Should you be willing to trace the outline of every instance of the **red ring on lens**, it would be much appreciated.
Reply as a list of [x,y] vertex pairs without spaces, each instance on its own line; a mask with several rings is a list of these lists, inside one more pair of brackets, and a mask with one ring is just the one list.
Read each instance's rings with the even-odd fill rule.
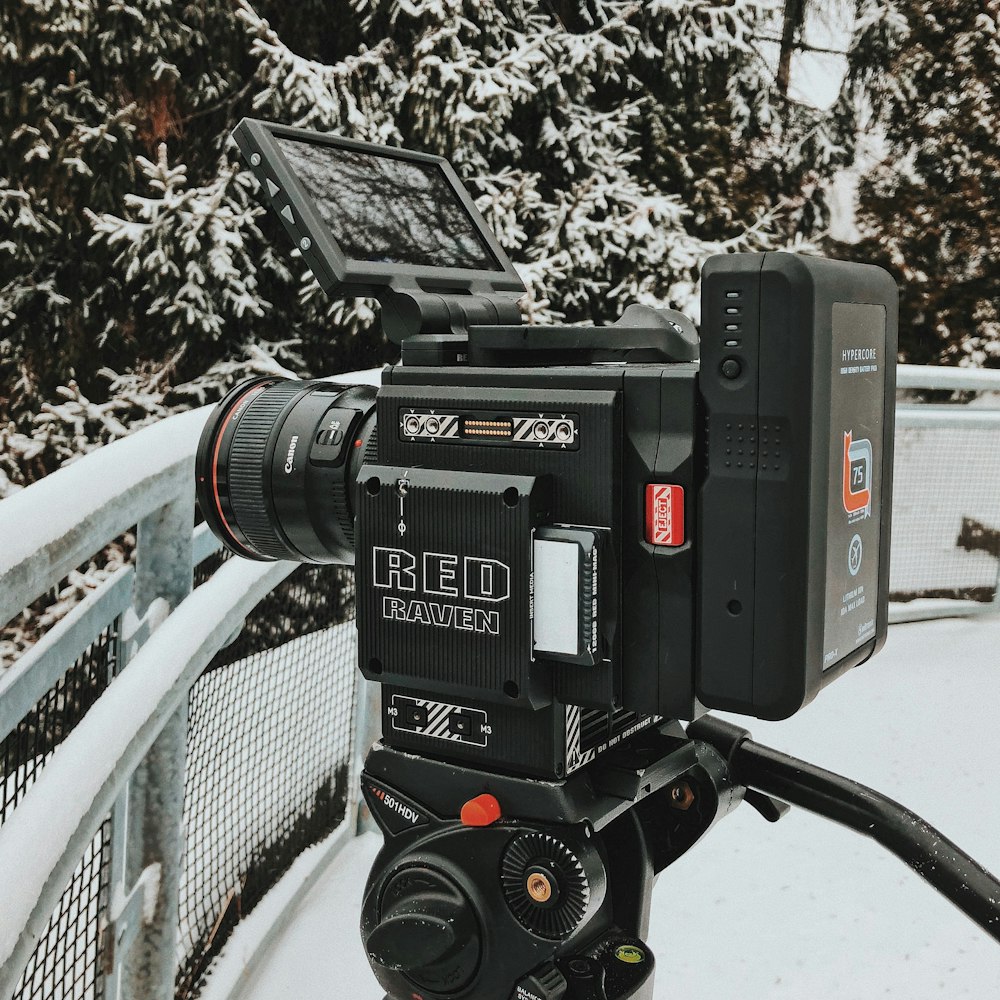
[[223,419],[219,424],[213,447],[211,466],[211,488],[217,514],[232,543],[254,558],[258,558],[262,555],[238,539],[224,513],[218,485],[218,459],[223,437],[228,423],[245,400],[269,387],[273,383],[266,382],[251,387],[236,398]]

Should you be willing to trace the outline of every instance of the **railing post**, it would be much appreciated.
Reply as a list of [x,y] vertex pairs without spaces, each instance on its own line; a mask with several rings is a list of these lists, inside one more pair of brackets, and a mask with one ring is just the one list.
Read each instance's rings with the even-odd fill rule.
[[[183,847],[183,811],[187,732],[187,705],[186,700],[167,724],[117,802],[113,815],[110,950],[106,950],[109,1000],[172,1000],[177,967],[178,903]],[[166,616],[192,591],[192,502],[191,492],[192,475],[178,483],[174,498],[138,524],[134,604],[125,626],[126,663]]]
[[372,746],[381,736],[381,686],[369,681],[355,668],[355,691],[356,707],[354,753],[355,766],[351,769],[354,786],[350,791],[355,798],[356,806],[356,816],[355,831],[358,835],[367,831],[377,829],[366,802],[360,791],[360,776],[365,757]]

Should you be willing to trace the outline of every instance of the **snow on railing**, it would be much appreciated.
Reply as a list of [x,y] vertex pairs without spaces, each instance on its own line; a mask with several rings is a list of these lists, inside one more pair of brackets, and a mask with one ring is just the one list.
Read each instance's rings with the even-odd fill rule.
[[4,584],[0,597],[0,622],[8,622],[38,596],[95,553],[101,547],[178,496],[192,494],[194,445],[211,407],[205,407],[166,419],[90,453],[0,503],[0,576]]
[[[0,917],[0,996],[10,996],[33,951],[38,935],[56,906],[78,860],[122,790],[122,775],[134,774],[184,703],[187,693],[211,658],[227,641],[253,607],[295,567],[291,563],[228,562],[171,613],[90,710],[82,723],[66,738],[24,800],[0,830],[0,859],[17,859],[16,885],[8,887]],[[135,918],[148,926],[155,920],[156,908],[148,906],[141,870],[135,887],[129,886],[111,917],[121,923],[130,898],[136,898]],[[116,945],[121,946],[124,927],[120,925]],[[165,986],[172,992],[173,969]],[[157,871],[157,882],[162,885],[163,875]],[[160,869],[166,861],[151,863]]]
[[[0,623],[9,621],[78,566],[135,525],[137,529],[135,564],[114,572],[0,676],[0,744],[17,729],[78,658],[88,654],[113,623],[121,644],[110,659],[116,674],[76,726],[42,762],[36,779],[7,813],[0,828],[0,868],[16,875],[5,884],[0,912],[0,999],[12,997],[78,865],[107,816],[111,814],[110,885],[99,946],[103,991],[92,968],[74,974],[75,947],[65,949],[75,991],[86,972],[88,996],[107,995],[159,1000],[172,998],[177,970],[177,902],[181,857],[187,696],[205,666],[240,630],[247,614],[295,568],[295,564],[230,561],[192,593],[193,568],[220,547],[204,525],[194,532],[194,453],[210,406],[164,420],[95,451],[0,502]],[[60,991],[54,972],[44,972],[43,1000]],[[378,371],[338,375],[339,380],[375,383]],[[348,829],[353,825],[358,807],[352,784],[347,806]]]
[[[12,997],[81,857],[108,813],[112,812],[111,896],[116,900],[130,900],[133,886],[148,886],[153,872],[157,891],[142,920],[126,905],[107,929],[116,946],[113,966],[107,962],[109,940],[101,950],[109,981],[128,981],[151,997],[165,997],[174,972],[170,923],[178,881],[179,802],[183,792],[183,713],[175,696],[168,711],[151,724],[148,711],[106,719],[107,707],[140,681],[150,692],[160,690],[153,677],[127,671],[107,685],[97,702],[56,750],[0,829],[0,857],[8,870],[17,870],[17,885],[7,887],[0,917],[0,997]],[[110,661],[117,672],[191,590],[193,564],[193,457],[198,434],[208,414],[208,407],[171,418],[91,453],[0,503],[0,621],[7,622],[76,567],[133,526],[137,526],[136,567],[127,567],[103,583],[0,677],[0,739],[7,738],[54,684],[113,622],[121,644]],[[130,808],[126,791],[130,783],[157,791],[153,796],[138,794]],[[81,767],[99,783],[95,787],[78,772]],[[126,841],[134,859],[126,865]]]

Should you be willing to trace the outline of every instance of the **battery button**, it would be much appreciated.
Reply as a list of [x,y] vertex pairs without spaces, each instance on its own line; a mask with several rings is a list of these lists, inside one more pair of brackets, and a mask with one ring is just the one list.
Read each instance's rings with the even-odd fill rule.
[[[720,370],[724,378],[728,380],[736,380],[742,373],[742,365],[738,359],[730,357],[723,361]],[[728,326],[727,330],[733,329],[738,330],[738,326]]]

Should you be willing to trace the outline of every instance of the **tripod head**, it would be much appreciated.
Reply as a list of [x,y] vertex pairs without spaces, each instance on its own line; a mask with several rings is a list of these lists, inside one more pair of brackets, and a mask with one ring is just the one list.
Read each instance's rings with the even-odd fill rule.
[[729,780],[724,758],[709,745],[689,740],[676,722],[642,732],[586,771],[561,782],[532,781],[482,772],[377,746],[369,756],[361,783],[368,803],[386,841],[370,875],[363,904],[362,934],[376,977],[394,1000],[466,995],[482,1000],[612,1000],[651,997],[655,959],[645,943],[654,878],[742,800],[742,791]]
[[[885,846],[996,940],[1000,941],[1000,881],[917,815],[870,788],[753,742],[748,731],[705,715],[686,730],[672,722],[638,734],[581,773],[556,783],[496,775],[408,755],[378,744],[369,755],[362,780],[365,797],[386,839],[365,887],[361,931],[372,967],[389,1000],[441,1000],[458,996],[490,1000],[653,1000],[655,957],[646,944],[653,880],[743,800],[774,823],[794,804],[849,827]],[[399,786],[420,790],[416,797]]]

